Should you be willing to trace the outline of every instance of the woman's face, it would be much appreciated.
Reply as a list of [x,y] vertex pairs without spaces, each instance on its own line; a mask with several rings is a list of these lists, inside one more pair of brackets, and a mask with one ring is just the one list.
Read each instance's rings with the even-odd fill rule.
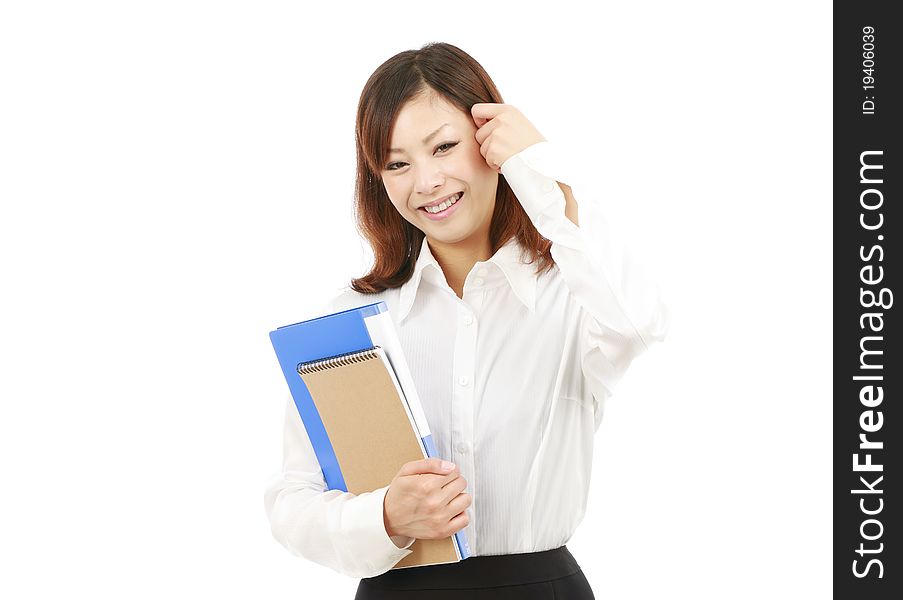
[[[450,244],[472,239],[477,234],[476,243],[482,243],[482,236],[487,239],[498,185],[498,173],[488,166],[474,137],[477,130],[472,117],[437,95],[420,95],[404,105],[399,113],[390,138],[390,154],[381,174],[384,185],[391,202],[404,218],[431,239]],[[438,219],[432,218],[422,207],[462,191],[464,195]]]

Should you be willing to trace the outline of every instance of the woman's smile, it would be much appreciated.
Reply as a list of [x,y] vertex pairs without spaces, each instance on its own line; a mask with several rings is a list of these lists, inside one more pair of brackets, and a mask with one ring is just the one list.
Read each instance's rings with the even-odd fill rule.
[[464,192],[460,192],[459,194],[448,200],[436,206],[424,207],[420,207],[419,210],[424,212],[428,219],[439,221],[448,218],[457,210],[457,206],[463,201],[464,196]]

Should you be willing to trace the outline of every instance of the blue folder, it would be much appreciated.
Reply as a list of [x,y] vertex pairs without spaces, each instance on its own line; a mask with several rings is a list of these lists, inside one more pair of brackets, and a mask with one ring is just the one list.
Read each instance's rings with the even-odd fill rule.
[[[342,363],[345,357],[351,358],[363,354],[372,357],[374,352],[384,353],[390,365],[388,370],[399,388],[424,456],[433,457],[438,456],[424,415],[385,302],[374,303],[280,327],[270,332],[270,338],[292,396],[322,470],[324,479],[329,489],[337,489],[347,492],[348,488],[330,438],[317,407],[299,371],[309,365]],[[471,555],[466,536],[462,530],[453,535],[460,561]],[[417,540],[411,548],[422,542],[431,542],[435,540]],[[411,566],[434,563],[412,563]]]

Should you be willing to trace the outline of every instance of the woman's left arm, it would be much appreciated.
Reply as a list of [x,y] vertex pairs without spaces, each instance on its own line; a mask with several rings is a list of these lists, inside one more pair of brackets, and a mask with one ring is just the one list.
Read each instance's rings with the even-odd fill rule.
[[[577,188],[578,195],[587,191],[576,183],[573,164],[559,146],[545,140],[514,106],[497,104],[476,104],[473,110],[478,127],[477,138],[488,164],[503,175],[540,234],[552,242],[551,251],[565,284],[582,309],[578,326],[578,345],[581,367],[598,408],[602,406],[633,359],[655,343],[664,339],[670,322],[669,313],[657,283],[630,252],[628,245],[620,239],[617,228],[611,227],[593,194],[580,198],[580,218],[577,217],[578,205],[571,184]],[[491,125],[485,136],[479,133]]]
[[500,170],[539,233],[552,242],[551,252],[566,286],[582,309],[578,326],[578,349],[582,371],[596,403],[598,425],[604,403],[635,357],[666,336],[670,320],[668,310],[656,281],[633,255],[628,246],[597,205],[590,206],[593,196],[581,198],[581,219],[577,220],[577,201],[570,185],[569,168],[558,148],[550,142],[544,141],[530,146],[506,160]]

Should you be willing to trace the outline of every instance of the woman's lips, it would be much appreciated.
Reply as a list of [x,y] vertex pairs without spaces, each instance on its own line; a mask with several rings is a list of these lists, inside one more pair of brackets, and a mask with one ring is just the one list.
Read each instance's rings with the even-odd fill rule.
[[427,211],[422,206],[419,210],[423,211],[428,218],[436,221],[445,219],[451,216],[455,212],[457,208],[465,198],[465,194],[461,191],[461,197],[453,204],[442,212],[433,214]]
[[463,191],[459,191],[451,194],[432,203],[419,207],[420,209],[424,209],[428,207],[435,207],[452,198],[459,194],[463,195]]

